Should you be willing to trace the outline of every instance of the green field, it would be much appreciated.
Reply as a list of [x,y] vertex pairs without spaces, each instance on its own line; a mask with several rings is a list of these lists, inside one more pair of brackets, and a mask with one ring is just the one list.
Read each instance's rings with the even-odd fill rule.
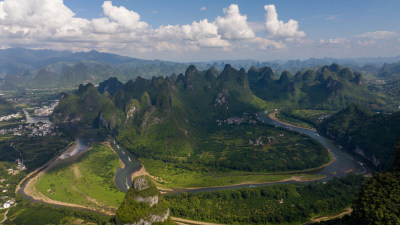
[[308,109],[287,109],[289,110],[284,110],[277,114],[277,118],[282,121],[290,123],[294,125],[311,129],[312,128],[314,128],[322,121],[318,119],[321,118],[319,117],[326,115],[331,115],[335,113],[335,111],[326,110]]
[[[221,186],[243,183],[275,182],[291,178],[293,173],[300,173],[305,170],[319,167],[329,162],[330,158],[328,151],[322,146],[308,137],[287,130],[265,125],[248,125],[222,125],[218,130],[208,134],[203,138],[192,139],[191,143],[181,144],[179,152],[170,153],[168,148],[172,145],[176,145],[180,143],[166,143],[164,147],[160,146],[162,141],[151,143],[141,139],[136,142],[124,143],[124,147],[134,149],[134,153],[140,157],[141,161],[150,174],[161,178],[168,183],[162,184],[169,187],[198,187]],[[146,148],[149,145],[153,145],[153,149],[157,149],[161,152],[155,153]]]
[[81,210],[64,207],[56,207],[51,205],[47,205],[39,203],[31,204],[28,199],[24,199],[18,203],[15,207],[10,208],[9,212],[7,215],[8,219],[3,223],[6,225],[32,225],[55,224],[66,224],[83,225],[106,224],[111,224],[111,217],[92,212]]
[[193,170],[187,169],[168,163],[162,162],[161,160],[157,160],[146,158],[141,158],[141,162],[146,166],[146,170],[152,175],[157,177],[161,177],[165,182],[158,182],[162,185],[161,187],[179,188],[202,187],[225,186],[246,183],[259,183],[276,182],[291,178],[295,176],[303,181],[308,180],[321,179],[325,177],[322,175],[296,174],[266,174],[254,172],[252,173],[240,171],[234,171],[232,170],[224,172],[211,172],[204,170]]
[[72,203],[93,208],[101,208],[108,207],[112,211],[120,205],[123,199],[125,194],[117,189],[114,183],[114,179],[117,167],[121,166],[118,158],[112,150],[103,145],[95,144],[92,149],[85,153],[75,162],[68,162],[57,166],[51,169],[40,178],[36,186],[39,191],[48,197],[52,199],[64,202]]

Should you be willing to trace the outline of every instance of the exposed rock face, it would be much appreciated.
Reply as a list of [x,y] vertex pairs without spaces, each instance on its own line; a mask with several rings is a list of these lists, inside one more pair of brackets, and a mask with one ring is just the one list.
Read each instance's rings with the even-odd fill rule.
[[146,197],[138,196],[134,198],[137,202],[145,202],[150,204],[150,206],[154,206],[153,205],[158,203],[159,198],[158,195],[156,195],[154,196]]
[[356,146],[355,150],[353,151],[357,154],[361,156],[367,160],[373,163],[374,166],[378,167],[380,165],[380,161],[379,159],[374,156],[376,155],[368,156],[365,152],[365,151],[358,146]]
[[170,212],[165,200],[163,199],[152,180],[146,176],[134,177],[132,185],[133,188],[129,189],[127,193],[123,203],[117,211],[116,218],[117,224],[132,225],[150,225],[156,222],[162,222],[168,219]]
[[153,223],[158,222],[162,222],[169,218],[170,213],[169,209],[164,213],[166,214],[160,215],[152,215],[148,221],[143,219],[140,219],[140,221],[134,223],[128,224],[124,224],[127,225],[151,225]]
[[147,179],[145,178],[147,177],[142,176],[137,178],[133,181],[133,188],[136,190],[140,191],[148,188],[149,187],[149,183]]

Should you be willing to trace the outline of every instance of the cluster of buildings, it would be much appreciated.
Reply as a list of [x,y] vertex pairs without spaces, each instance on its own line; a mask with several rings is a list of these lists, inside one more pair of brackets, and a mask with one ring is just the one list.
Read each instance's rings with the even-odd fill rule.
[[0,122],[7,121],[12,120],[10,119],[22,118],[22,114],[18,112],[19,113],[12,114],[5,116],[0,117]]
[[29,130],[32,132],[27,136],[30,137],[45,136],[50,135],[52,136],[59,135],[60,137],[61,133],[56,133],[57,126],[50,124],[30,124],[26,126],[27,130]]
[[26,169],[25,165],[24,165],[22,160],[18,159],[16,160],[17,162],[17,169],[13,169],[13,168],[8,169],[8,174],[16,175],[21,171],[26,170]]
[[[249,140],[249,144],[255,146],[265,145],[264,144],[262,140],[262,136],[258,137],[257,139],[253,140]],[[275,137],[273,136],[267,136],[266,139],[267,139],[269,143],[270,142],[276,141]],[[278,133],[278,137],[284,137],[284,133],[280,133],[279,135]]]
[[261,141],[262,137],[258,137],[258,138],[253,141],[254,140],[249,140],[249,144],[254,146],[258,146],[263,145],[263,141],[262,140]]
[[52,136],[59,135],[60,137],[61,133],[57,131],[57,126],[50,124],[29,124],[27,125],[18,125],[18,127],[6,129],[0,129],[0,135],[4,135],[9,134],[16,136],[21,136],[24,134],[28,133],[28,137],[34,137],[51,135]]
[[59,101],[57,100],[56,100],[50,104],[51,105],[40,107],[42,108],[36,107],[34,111],[34,115],[40,117],[46,117],[52,114],[52,113],[57,105],[58,105]]
[[12,198],[8,200],[4,203],[3,202],[3,206],[0,206],[0,209],[4,209],[9,208],[15,205],[15,199]]
[[221,126],[223,122],[224,123],[229,125],[233,124],[239,125],[243,123],[247,123],[248,121],[248,124],[256,124],[257,122],[257,121],[252,119],[252,116],[248,116],[250,115],[248,113],[244,113],[242,117],[235,117],[229,118],[225,120],[221,120],[217,119],[216,121],[220,127]]
[[322,115],[318,117],[318,121],[319,123],[324,122],[322,121],[330,117],[332,115],[328,114],[324,114],[326,115]]

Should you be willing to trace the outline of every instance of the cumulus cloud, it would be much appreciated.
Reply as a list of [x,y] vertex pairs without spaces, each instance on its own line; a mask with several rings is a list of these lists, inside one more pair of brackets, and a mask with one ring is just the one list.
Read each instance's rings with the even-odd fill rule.
[[113,6],[111,1],[105,1],[102,6],[103,10],[103,13],[112,21],[116,23],[120,26],[129,29],[130,31],[141,30],[146,29],[149,25],[145,22],[140,21],[140,16],[137,12],[131,11],[122,6],[119,7]]
[[205,11],[207,8],[204,6],[203,5],[200,9],[201,11]]
[[301,38],[305,36],[304,32],[298,30],[299,26],[298,27],[298,22],[292,19],[291,19],[286,23],[278,19],[278,15],[276,10],[275,5],[265,5],[264,8],[266,10],[265,19],[266,20],[265,25],[266,30],[268,35],[273,38]]
[[376,45],[376,40],[366,40],[362,41],[360,40],[356,42],[358,43],[356,44],[366,47],[368,47]]
[[356,37],[361,38],[366,38],[379,39],[383,39],[395,37],[399,37],[400,35],[399,33],[388,31],[377,31],[373,32],[369,32],[362,34],[356,36]]
[[240,14],[238,5],[232,4],[228,8],[224,8],[223,11],[225,13],[225,17],[218,16],[215,20],[215,24],[218,26],[218,30],[224,39],[248,39],[256,37],[253,31],[247,23],[247,16]]
[[[157,52],[161,53],[174,52],[197,51],[210,48],[218,50],[230,51],[234,49],[245,48],[244,46],[250,45],[255,48],[264,49],[269,48],[282,49],[287,47],[282,40],[270,40],[266,38],[256,37],[252,27],[258,32],[266,30],[260,24],[247,22],[247,16],[240,13],[238,5],[233,4],[223,10],[224,15],[217,17],[212,21],[205,19],[182,25],[162,25],[157,28],[152,28],[147,22],[142,20],[139,13],[121,6],[113,5],[112,1],[104,1],[102,5],[103,15],[97,18],[87,19],[77,17],[73,11],[63,4],[63,0],[0,0],[0,40],[1,46],[39,48],[50,48],[60,50],[85,51],[95,49],[101,51],[120,53],[131,55],[128,51],[139,53]],[[282,31],[277,32],[278,36],[291,37],[295,38],[302,36],[295,21],[297,34],[283,35]],[[278,21],[281,30],[294,22],[285,23]]]
[[279,41],[271,40],[259,37],[255,37],[253,40],[252,38],[250,42],[257,44],[261,50],[262,49],[265,50],[272,47],[272,48],[277,49],[285,49],[287,48],[286,44],[285,44],[281,41]]
[[344,38],[331,38],[333,39],[328,39],[326,40],[320,39],[320,44],[329,44],[338,45],[342,45],[346,43],[350,42],[350,41]]

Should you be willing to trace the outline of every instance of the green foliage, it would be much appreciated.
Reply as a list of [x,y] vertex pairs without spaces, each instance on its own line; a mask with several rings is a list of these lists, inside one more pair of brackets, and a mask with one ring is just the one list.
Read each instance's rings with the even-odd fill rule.
[[288,122],[297,125],[308,128],[312,128],[315,127],[323,121],[319,119],[322,116],[327,116],[332,114],[336,112],[334,111],[325,110],[311,109],[287,109],[280,111],[277,117],[282,121]]
[[[117,223],[122,224],[132,223],[137,222],[142,219],[146,221],[150,221],[151,217],[155,215],[162,216],[166,214],[168,210],[168,204],[163,198],[153,182],[148,176],[144,176],[134,178],[134,183],[143,178],[147,181],[147,188],[142,190],[137,190],[133,188],[129,189],[126,194],[123,202],[116,212],[116,219]],[[147,202],[138,202],[137,199],[139,197],[143,197],[143,198],[156,195],[158,195],[159,201],[152,206]]]
[[59,135],[54,136],[46,135],[48,136],[30,137],[26,136],[28,135],[18,136],[11,136],[10,138],[4,139],[0,142],[0,161],[4,161],[15,162],[14,160],[23,158],[26,166],[29,171],[32,171],[39,167],[43,165],[56,155],[62,150],[65,149],[72,140],[71,138],[63,134],[64,135],[58,136]]
[[4,99],[1,96],[0,98],[0,117],[5,116],[16,113],[17,111],[12,105],[12,104],[8,102]]
[[230,224],[265,224],[269,223],[276,224],[295,224],[304,223],[312,217],[331,214],[339,212],[350,205],[357,194],[359,188],[364,179],[362,176],[352,175],[339,178],[334,178],[325,184],[321,182],[317,182],[305,185],[292,184],[265,186],[232,190],[225,190],[212,192],[190,193],[185,193],[178,195],[167,195],[166,198],[170,203],[171,212],[173,216],[196,220]]
[[4,224],[9,225],[32,225],[55,224],[64,224],[68,221],[72,222],[76,220],[81,220],[79,224],[87,223],[104,224],[111,224],[112,219],[111,217],[92,212],[79,210],[65,207],[58,208],[50,205],[40,204],[41,203],[30,204],[28,199],[23,201],[19,203],[14,207],[12,207],[7,215],[8,218]]
[[49,198],[65,202],[75,203],[83,206],[104,208],[109,207],[113,210],[122,202],[124,193],[118,190],[114,182],[114,179],[117,167],[120,166],[118,158],[112,150],[105,146],[95,144],[92,149],[85,153],[75,162],[68,162],[59,165],[51,169],[42,176],[36,185],[37,190]]
[[[169,136],[179,131],[173,126],[158,126],[157,132],[153,132],[149,135],[142,137],[133,132],[126,133],[120,137],[120,143],[132,150],[137,155],[141,157],[141,161],[152,175],[159,176],[167,181],[169,185],[177,187],[198,186],[214,186],[238,183],[247,181],[260,182],[276,181],[280,179],[290,178],[290,175],[266,177],[258,173],[276,172],[302,170],[318,167],[330,161],[328,151],[312,139],[293,132],[264,125],[254,125],[243,124],[239,125],[224,125],[215,131],[205,134],[201,137],[193,137],[187,141],[183,133],[180,140],[175,135],[175,140]],[[235,172],[244,171],[255,176],[244,177],[240,174],[235,178]],[[224,177],[221,173],[229,173],[232,177]],[[257,139],[263,143],[259,145],[255,144]],[[221,176],[216,182],[213,178]]]
[[123,117],[123,113],[115,107],[111,99],[106,96],[100,94],[95,87],[91,84],[84,85],[86,86],[81,85],[78,91],[74,94],[69,95],[61,99],[59,105],[55,109],[53,115],[53,119],[57,122],[70,122],[93,125],[94,126],[101,126],[113,129],[118,127],[121,123]]
[[112,97],[121,87],[122,89],[123,85],[116,77],[112,77],[107,80],[100,83],[99,82],[98,91],[102,94],[106,92],[108,92]]
[[360,224],[374,224],[378,225],[383,224],[391,225],[400,224],[400,172],[396,171],[377,173],[363,186],[358,198],[354,203],[353,208],[354,208],[353,217]]
[[379,159],[379,164],[375,164],[378,168],[383,169],[387,168],[391,165],[393,160],[394,146],[399,138],[400,136],[400,112],[396,112],[392,114],[374,114],[371,112],[355,105],[351,105],[347,108],[342,110],[328,118],[318,126],[318,130],[322,133],[335,138],[343,145],[351,149],[356,149],[358,147],[364,150],[367,158],[373,161],[373,156]]
[[272,103],[281,108],[311,108],[335,110],[343,108],[352,103],[356,103],[370,108],[379,109],[386,107],[387,102],[381,97],[369,92],[361,75],[353,72],[347,68],[341,68],[337,63],[330,66],[324,66],[315,71],[309,69],[303,73],[299,71],[291,80],[287,72],[283,72],[279,80],[275,80],[271,68],[267,67],[258,69],[252,68],[248,71],[250,87],[255,94],[262,99]]

